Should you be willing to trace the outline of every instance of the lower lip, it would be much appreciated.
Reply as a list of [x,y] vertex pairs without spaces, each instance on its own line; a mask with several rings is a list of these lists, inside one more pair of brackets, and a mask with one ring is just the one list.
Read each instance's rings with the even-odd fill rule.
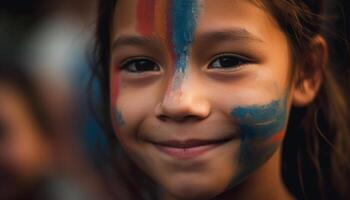
[[177,159],[186,160],[193,159],[221,145],[219,144],[208,144],[210,145],[206,145],[189,148],[179,148],[164,146],[160,145],[156,145],[157,148],[162,152],[168,155]]

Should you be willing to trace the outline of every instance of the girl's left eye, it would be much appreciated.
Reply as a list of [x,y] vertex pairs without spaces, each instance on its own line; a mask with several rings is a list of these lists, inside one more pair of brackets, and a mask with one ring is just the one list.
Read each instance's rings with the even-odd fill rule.
[[241,66],[242,65],[247,64],[251,62],[250,60],[241,56],[235,55],[224,55],[217,57],[215,60],[210,63],[208,68],[211,69],[218,69],[223,68],[221,69],[233,68],[237,68]]

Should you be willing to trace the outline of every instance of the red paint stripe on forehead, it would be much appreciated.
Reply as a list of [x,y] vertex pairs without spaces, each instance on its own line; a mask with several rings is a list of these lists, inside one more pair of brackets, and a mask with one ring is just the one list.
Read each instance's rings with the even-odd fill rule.
[[137,6],[137,25],[136,29],[140,34],[145,35],[151,35],[154,29],[155,4],[155,0],[139,0]]

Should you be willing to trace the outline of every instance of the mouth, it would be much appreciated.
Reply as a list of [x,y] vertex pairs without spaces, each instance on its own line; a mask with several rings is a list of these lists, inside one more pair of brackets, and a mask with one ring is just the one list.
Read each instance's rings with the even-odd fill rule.
[[177,159],[184,160],[194,159],[195,158],[206,153],[207,152],[225,144],[234,139],[236,138],[234,137],[230,137],[221,139],[213,140],[192,139],[186,140],[171,140],[159,142],[152,142],[158,150],[167,155]]

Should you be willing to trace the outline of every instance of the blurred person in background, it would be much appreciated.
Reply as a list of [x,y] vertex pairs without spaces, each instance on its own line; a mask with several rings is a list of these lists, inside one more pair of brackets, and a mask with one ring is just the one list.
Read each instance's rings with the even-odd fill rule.
[[44,2],[40,5],[46,13],[31,34],[29,34],[26,44],[22,53],[24,62],[30,66],[34,74],[44,83],[50,83],[49,89],[55,87],[56,93],[58,92],[67,98],[73,98],[77,96],[77,92],[82,95],[83,91],[76,91],[77,88],[82,85],[82,78],[87,75],[89,67],[89,58],[88,51],[92,35],[94,12],[94,0],[85,1],[79,0],[67,1],[69,0],[60,1],[56,0],[54,1]]
[[60,143],[63,145],[69,142],[69,148],[61,148],[63,157],[62,165],[75,176],[79,179],[83,179],[83,183],[91,182],[96,189],[93,179],[98,179],[89,176],[96,176],[94,170],[91,165],[95,158],[95,145],[98,138],[98,130],[97,125],[89,114],[86,99],[86,89],[90,75],[89,66],[89,49],[91,49],[90,43],[93,32],[93,28],[95,13],[95,0],[90,0],[86,1],[80,0],[65,0],[63,1],[56,0],[43,2],[40,6],[47,12],[44,17],[30,36],[23,52],[23,61],[30,66],[33,74],[37,79],[44,97],[48,103],[48,108],[55,118],[55,130],[62,135]]
[[48,124],[40,107],[34,98],[36,98],[27,81],[21,74],[12,69],[10,73],[4,73],[4,68],[1,66],[0,95],[0,162],[0,199],[21,199],[33,197],[39,195],[38,186],[41,185],[44,178],[52,165],[52,158],[51,137]]
[[93,193],[97,193],[100,198],[103,194],[103,188],[100,184],[91,163],[96,157],[92,154],[98,133],[97,125],[88,113],[85,101],[85,89],[89,76],[89,57],[86,52],[89,47],[90,35],[92,35],[94,12],[93,1],[70,1],[14,0],[4,2],[4,7],[0,7],[0,50],[1,60],[15,60],[22,65],[26,66],[27,70],[37,87],[37,92],[40,96],[41,105],[50,116],[52,132],[55,136],[55,167],[65,172],[67,176],[77,182],[79,186],[86,188]]
[[59,162],[59,149],[56,143],[57,136],[53,130],[53,122],[50,115],[45,108],[45,103],[42,99],[33,80],[23,69],[14,65],[5,64],[2,61],[0,69],[0,199],[4,200],[11,199],[73,199],[87,199],[82,189],[65,175],[61,174]]
[[90,76],[90,53],[94,27],[95,9],[95,0],[91,0],[85,1],[81,0],[63,1],[56,0],[43,2],[40,5],[46,14],[34,30],[29,36],[22,52],[23,61],[30,67],[33,74],[37,78],[45,99],[50,104],[49,108],[56,118],[57,126],[61,133],[80,143],[72,146],[82,145],[85,154],[89,155],[88,160],[94,152],[95,144],[98,139],[99,131],[96,123],[88,111],[86,93],[86,89]]

